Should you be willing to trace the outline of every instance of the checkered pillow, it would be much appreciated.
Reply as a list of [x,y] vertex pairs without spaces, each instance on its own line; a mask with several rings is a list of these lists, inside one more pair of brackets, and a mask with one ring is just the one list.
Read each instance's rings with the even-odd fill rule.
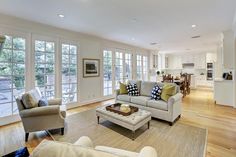
[[139,92],[137,86],[137,84],[128,84],[126,88],[128,92],[128,95],[133,96],[139,96]]
[[157,85],[156,84],[152,90],[151,97],[151,99],[157,100],[160,100],[161,99],[162,87],[161,87]]

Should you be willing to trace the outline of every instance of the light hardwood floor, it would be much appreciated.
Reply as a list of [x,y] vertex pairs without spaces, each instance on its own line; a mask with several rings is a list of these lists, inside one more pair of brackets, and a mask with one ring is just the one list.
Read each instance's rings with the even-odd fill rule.
[[[222,106],[214,104],[212,91],[206,88],[196,90],[192,90],[190,95],[186,96],[183,100],[183,112],[182,116],[177,123],[182,123],[200,127],[209,129],[208,130],[207,157],[236,157],[236,109],[229,107]],[[30,152],[44,139],[52,139],[45,132],[31,133],[29,137],[29,140],[26,144],[24,141],[24,133],[21,122],[16,123],[12,124],[6,126],[0,127],[0,155],[10,152],[23,146],[27,146]],[[96,103],[72,109],[68,111],[68,116],[73,114],[91,109],[103,104],[109,103],[115,100],[103,101],[105,102]]]

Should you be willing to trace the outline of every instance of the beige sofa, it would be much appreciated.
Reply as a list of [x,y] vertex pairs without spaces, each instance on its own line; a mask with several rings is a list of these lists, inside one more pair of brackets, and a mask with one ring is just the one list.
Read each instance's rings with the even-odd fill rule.
[[[18,106],[19,114],[21,118],[25,132],[25,141],[27,141],[30,132],[40,131],[45,130],[56,129],[60,128],[62,133],[63,135],[64,133],[64,129],[66,113],[66,107],[61,105],[62,101],[61,99],[54,99],[48,100],[48,106],[31,108],[32,109],[25,109],[25,108],[22,102],[21,96],[20,96],[16,98],[17,106]],[[30,91],[31,92],[39,98],[41,98],[42,97],[40,92],[38,88],[37,88]]]
[[147,146],[142,149],[139,153],[128,151],[110,147],[104,146],[99,146],[93,147],[93,143],[89,137],[85,136],[84,136],[80,138],[73,144],[45,140],[40,143],[34,150],[31,155],[31,157],[157,157],[157,154],[155,149],[151,147]]
[[164,86],[164,83],[159,82],[139,81],[131,80],[127,83],[136,83],[139,90],[140,96],[130,96],[126,94],[120,94],[119,90],[116,91],[116,102],[119,103],[124,103],[132,105],[151,112],[153,118],[154,117],[163,120],[168,121],[171,126],[174,123],[177,118],[181,116],[182,95],[180,92],[179,87],[179,86],[173,83],[170,83],[176,86],[176,93],[175,95],[170,97],[167,102],[166,102],[162,100],[151,100],[151,94],[153,87],[157,84],[160,86]]

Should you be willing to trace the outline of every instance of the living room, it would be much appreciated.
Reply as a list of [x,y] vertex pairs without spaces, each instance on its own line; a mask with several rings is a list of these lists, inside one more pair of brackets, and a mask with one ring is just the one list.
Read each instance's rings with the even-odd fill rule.
[[[232,157],[236,155],[236,99],[235,95],[236,83],[234,78],[236,65],[235,48],[236,16],[235,17],[236,2],[230,0],[226,3],[220,0],[196,1],[185,1],[171,2],[162,0],[158,1],[101,1],[81,0],[68,2],[64,0],[36,1],[23,0],[19,1],[3,0],[0,6],[0,117],[0,155],[13,155],[17,150],[22,151],[23,156],[29,153],[33,156],[45,156],[45,152],[50,156],[66,156],[65,152],[78,153],[73,156],[82,156],[79,152],[94,156],[140,156],[144,157],[169,156],[227,156]],[[22,97],[30,97],[37,100],[36,107],[26,103],[27,99]],[[118,104],[119,111],[115,110]],[[70,149],[75,146],[75,150]]]

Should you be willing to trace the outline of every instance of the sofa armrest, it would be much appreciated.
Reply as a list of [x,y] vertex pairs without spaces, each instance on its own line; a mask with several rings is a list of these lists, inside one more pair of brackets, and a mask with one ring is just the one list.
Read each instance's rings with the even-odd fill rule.
[[79,138],[74,144],[75,145],[82,146],[83,147],[94,148],[93,143],[90,138],[86,136],[83,136]]
[[120,89],[117,89],[115,92],[115,93],[116,98],[119,94],[120,96]]
[[138,157],[157,157],[157,153],[155,149],[153,147],[147,146],[143,148],[142,148],[140,152]]
[[56,99],[52,99],[48,100],[48,105],[61,105],[62,103],[62,99],[60,98],[54,98]]
[[183,95],[180,93],[178,93],[172,96],[168,99],[168,105],[172,105],[176,102],[180,100],[181,100]]
[[42,116],[46,115],[59,114],[60,110],[60,109],[59,105],[53,105],[55,106],[51,106],[37,107],[29,109],[26,109],[19,112],[19,113],[22,118],[31,117]]

